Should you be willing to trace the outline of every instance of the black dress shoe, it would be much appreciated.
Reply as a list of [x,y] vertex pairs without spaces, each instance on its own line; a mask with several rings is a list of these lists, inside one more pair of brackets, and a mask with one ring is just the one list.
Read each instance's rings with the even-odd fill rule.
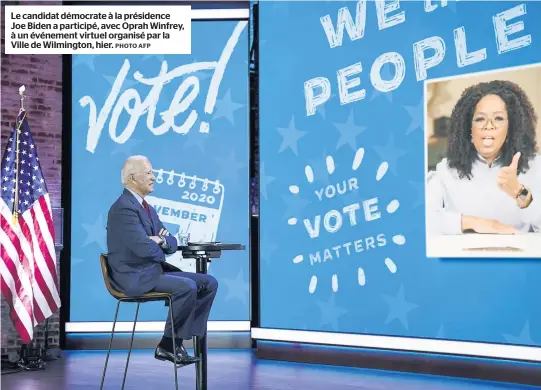
[[[176,362],[178,366],[183,366],[195,363],[199,361],[199,359],[195,357],[190,356],[185,349],[183,345],[182,347],[177,347]],[[166,350],[159,346],[155,349],[155,358],[159,360],[165,361],[169,361],[173,363],[175,362],[174,354]]]
[[200,361],[200,359],[196,357],[190,356],[184,346],[185,345],[180,345],[182,346],[177,346],[177,356],[180,355],[182,356],[182,360],[184,364],[188,364],[195,363]]

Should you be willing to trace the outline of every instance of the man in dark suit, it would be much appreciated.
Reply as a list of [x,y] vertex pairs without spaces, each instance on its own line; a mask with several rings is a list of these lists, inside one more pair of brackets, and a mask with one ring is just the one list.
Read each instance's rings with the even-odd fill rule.
[[[174,253],[177,249],[177,240],[165,229],[156,212],[143,198],[152,192],[155,179],[150,162],[143,156],[132,156],[126,160],[122,169],[122,180],[125,190],[110,208],[107,224],[107,241],[111,283],[116,288],[130,297],[152,291],[173,293],[172,302],[174,313],[175,341],[177,349],[177,362],[183,365],[198,362],[197,358],[190,356],[182,344],[183,340],[198,336],[202,336],[206,333],[208,316],[218,288],[217,280],[209,275],[184,272],[165,262],[165,255]],[[155,359],[174,361],[173,353],[172,324],[168,315],[163,337],[155,351]]]

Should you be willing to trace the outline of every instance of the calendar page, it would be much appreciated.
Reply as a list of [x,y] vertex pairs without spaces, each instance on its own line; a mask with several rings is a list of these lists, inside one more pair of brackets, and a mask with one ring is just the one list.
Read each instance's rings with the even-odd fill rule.
[[[154,192],[145,198],[153,206],[162,222],[166,225],[171,234],[184,233],[190,233],[190,242],[215,241],[217,236],[219,224],[223,206],[225,188],[219,181],[200,177],[183,172],[177,172],[163,168],[153,169],[156,176]],[[184,259],[179,251],[167,257],[167,262],[180,268],[184,271],[191,272],[196,272],[195,259]]]

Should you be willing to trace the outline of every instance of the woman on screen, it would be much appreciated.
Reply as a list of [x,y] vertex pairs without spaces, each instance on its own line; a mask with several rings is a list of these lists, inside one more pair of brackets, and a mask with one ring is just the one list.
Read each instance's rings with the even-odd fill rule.
[[427,180],[427,229],[430,234],[461,234],[467,232],[502,234],[515,234],[523,232],[541,232],[541,157],[537,154],[536,139],[537,115],[525,92],[516,84],[506,81],[492,81],[471,86],[464,91],[453,109],[449,131],[447,157],[437,164],[436,170],[429,173]]

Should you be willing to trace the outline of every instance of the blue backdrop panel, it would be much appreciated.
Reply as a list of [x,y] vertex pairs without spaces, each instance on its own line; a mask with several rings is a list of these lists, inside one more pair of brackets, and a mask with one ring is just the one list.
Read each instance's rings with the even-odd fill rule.
[[[425,2],[409,1],[400,3],[387,1],[387,16],[378,19],[375,1],[365,2],[366,22],[363,28],[349,30],[359,38],[351,41],[347,28],[342,28],[344,37],[331,48],[326,35],[333,36],[339,14],[348,19],[341,7],[348,7],[352,22],[362,23],[365,17],[357,13],[358,2],[313,2],[261,3],[260,15],[261,197],[261,323],[262,327],[435,338],[530,345],[541,345],[541,310],[539,306],[541,262],[530,259],[426,259],[425,251],[424,179],[425,175],[423,119],[423,80],[541,62],[541,3],[495,2],[450,2],[443,8],[441,2],[433,2],[431,12],[425,11]],[[385,93],[374,89],[371,79],[372,64],[382,54],[404,58],[404,79],[396,89]],[[305,96],[305,83],[319,77],[328,79],[331,97],[310,115]],[[460,68],[457,64],[454,30],[463,26],[469,53],[486,47],[486,59]],[[414,58],[414,44],[427,38],[425,46],[444,43],[445,51],[440,63],[426,69],[426,78],[420,70],[424,61]],[[345,84],[352,99],[341,103],[338,70],[349,82]],[[528,35],[532,39],[506,50],[504,38],[515,40]],[[390,81],[395,74],[394,66],[383,66],[380,77]],[[506,19],[507,26],[496,31],[494,23]],[[434,50],[424,50],[426,58],[434,57]],[[364,88],[365,96],[354,94]],[[314,95],[320,94],[322,89],[314,88]]]
[[[99,253],[106,251],[106,224],[109,207],[122,192],[120,173],[123,162],[129,155],[140,154],[149,157],[158,181],[149,199],[171,233],[190,232],[192,240],[200,239],[249,244],[249,223],[248,26],[246,21],[193,22],[192,55],[96,55],[73,56],[72,95],[73,116],[72,125],[72,200],[71,321],[112,321],[115,301],[109,296],[104,286],[99,264]],[[241,252],[224,253],[221,259],[211,263],[209,272],[219,280],[220,286],[210,318],[214,320],[249,320],[249,249]],[[141,312],[141,320],[165,320],[167,312],[162,303],[145,305]],[[173,255],[168,261],[194,271],[193,264]],[[132,320],[134,309],[129,305],[120,312],[120,320]]]

